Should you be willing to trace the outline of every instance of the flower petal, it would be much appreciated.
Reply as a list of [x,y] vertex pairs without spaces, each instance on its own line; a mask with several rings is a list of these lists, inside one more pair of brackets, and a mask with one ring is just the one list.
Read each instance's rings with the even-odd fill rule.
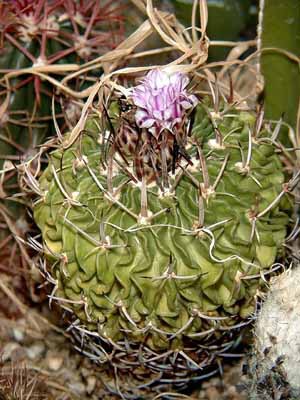
[[188,76],[180,72],[171,74],[161,69],[155,69],[148,72],[140,84],[131,90],[131,96],[134,103],[137,107],[136,116],[135,116],[138,126],[148,129],[149,132],[156,136],[164,129],[172,130],[174,126],[183,120],[186,110],[190,109],[196,106],[199,101],[196,96],[188,93],[187,87],[189,83]]
[[145,120],[149,119],[149,114],[144,110],[137,110],[135,114],[135,117],[137,125],[140,126],[144,123]]
[[153,126],[155,122],[155,119],[148,118],[150,119],[146,119],[140,126],[142,128],[149,128]]
[[192,103],[186,100],[184,100],[180,102],[180,105],[186,110],[191,108],[192,107],[193,107]]

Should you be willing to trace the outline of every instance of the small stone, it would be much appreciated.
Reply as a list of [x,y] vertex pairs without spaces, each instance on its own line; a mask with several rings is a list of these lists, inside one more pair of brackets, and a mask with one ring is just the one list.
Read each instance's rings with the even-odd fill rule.
[[86,391],[88,395],[92,394],[95,389],[97,380],[97,378],[93,375],[89,376],[88,375],[87,382]]
[[34,344],[26,349],[27,355],[29,359],[33,360],[41,357],[45,350],[45,345],[41,342]]
[[91,373],[90,369],[83,367],[82,366],[80,372],[83,377],[87,379],[91,374]]
[[74,383],[69,383],[69,388],[78,395],[82,395],[86,393],[86,389],[85,385],[81,382],[72,382]]
[[210,387],[206,390],[207,400],[214,400],[219,398],[220,397],[219,394],[218,390],[214,387]]
[[18,342],[22,342],[24,339],[24,334],[23,330],[21,330],[17,328],[13,328],[13,335],[14,339]]
[[13,353],[19,349],[20,349],[20,345],[18,343],[12,342],[8,342],[4,347],[0,355],[0,359],[4,362],[12,359],[12,357]]
[[228,395],[233,397],[237,395],[237,391],[235,387],[235,386],[232,385],[228,387],[227,391]]
[[47,362],[48,368],[52,371],[57,371],[62,367],[64,360],[64,358],[56,354],[54,354],[50,352],[48,352],[46,358],[47,358]]

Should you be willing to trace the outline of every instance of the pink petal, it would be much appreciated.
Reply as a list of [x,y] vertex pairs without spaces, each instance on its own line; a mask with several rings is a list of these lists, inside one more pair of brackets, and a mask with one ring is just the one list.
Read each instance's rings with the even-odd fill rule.
[[153,113],[154,118],[160,120],[162,119],[162,112],[160,111],[155,110]]
[[151,118],[147,119],[139,126],[142,128],[149,128],[153,126],[155,122],[155,119],[149,119]]
[[164,112],[164,118],[165,120],[169,120],[172,116],[172,109],[168,108],[170,109],[166,109]]
[[137,125],[140,126],[144,123],[145,120],[149,119],[149,114],[144,110],[137,110],[135,114],[135,117]]
[[180,91],[184,90],[189,83],[189,78],[185,75],[179,72],[172,75],[171,74],[170,81],[172,84],[176,89],[176,90]]
[[194,95],[189,95],[188,97],[191,102],[192,102],[193,106],[196,106],[199,102],[198,98]]
[[158,68],[148,72],[141,84],[133,88],[131,92],[133,101],[138,108],[135,116],[137,124],[141,127],[146,129],[155,136],[159,136],[160,132],[165,129],[171,130],[175,126],[182,121],[185,111],[197,105],[199,101],[195,95],[190,95],[186,89],[189,83],[189,79],[187,75],[179,72],[173,74],[169,74],[164,70]]
[[180,102],[180,105],[186,110],[194,106],[192,105],[194,104],[190,104],[192,103],[186,100],[184,100]]

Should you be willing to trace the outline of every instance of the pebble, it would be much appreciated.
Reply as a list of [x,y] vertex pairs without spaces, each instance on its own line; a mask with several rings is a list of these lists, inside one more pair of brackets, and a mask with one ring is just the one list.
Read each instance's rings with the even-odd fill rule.
[[13,335],[14,339],[18,342],[22,342],[24,339],[24,331],[20,329],[16,328],[13,328]]
[[13,353],[21,348],[19,344],[14,342],[8,342],[4,347],[1,353],[0,357],[3,362],[13,359],[12,358]]
[[41,342],[39,342],[32,345],[26,349],[27,355],[29,359],[33,360],[41,357],[45,350],[45,345]]
[[86,393],[86,389],[85,385],[81,382],[72,382],[74,383],[69,383],[69,388],[78,395],[82,395]]
[[57,371],[62,367],[64,360],[64,358],[50,351],[48,351],[46,357],[48,368],[52,371]]
[[228,395],[233,397],[236,396],[238,395],[236,394],[238,394],[236,389],[235,386],[231,385],[233,386],[229,386],[227,390]]
[[211,387],[206,390],[207,399],[210,400],[215,400],[219,398],[219,394],[220,394],[216,388],[215,387]]
[[92,375],[87,377],[87,382],[86,391],[88,395],[92,394],[95,389],[97,380],[96,376]]

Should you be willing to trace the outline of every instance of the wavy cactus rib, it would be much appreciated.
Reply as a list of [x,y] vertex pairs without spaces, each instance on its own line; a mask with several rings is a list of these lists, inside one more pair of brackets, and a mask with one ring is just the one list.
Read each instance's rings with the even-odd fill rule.
[[205,343],[206,338],[216,338],[248,321],[255,310],[258,291],[264,286],[263,275],[272,269],[285,238],[288,221],[289,200],[286,194],[294,184],[295,180],[285,184],[282,164],[270,137],[271,133],[258,124],[253,113],[229,109],[216,114],[207,104],[198,106],[193,130],[187,148],[193,165],[182,158],[173,174],[168,174],[169,188],[162,190],[157,184],[131,179],[135,172],[116,153],[105,163],[105,129],[96,117],[91,117],[81,138],[68,151],[56,150],[51,154],[50,163],[40,180],[40,188],[44,195],[37,202],[34,209],[35,219],[42,232],[45,250],[53,265],[51,274],[57,285],[54,295],[67,309],[71,309],[88,330],[97,332],[103,340],[118,343],[128,340],[133,344],[143,344],[155,351],[182,349],[190,340]]

